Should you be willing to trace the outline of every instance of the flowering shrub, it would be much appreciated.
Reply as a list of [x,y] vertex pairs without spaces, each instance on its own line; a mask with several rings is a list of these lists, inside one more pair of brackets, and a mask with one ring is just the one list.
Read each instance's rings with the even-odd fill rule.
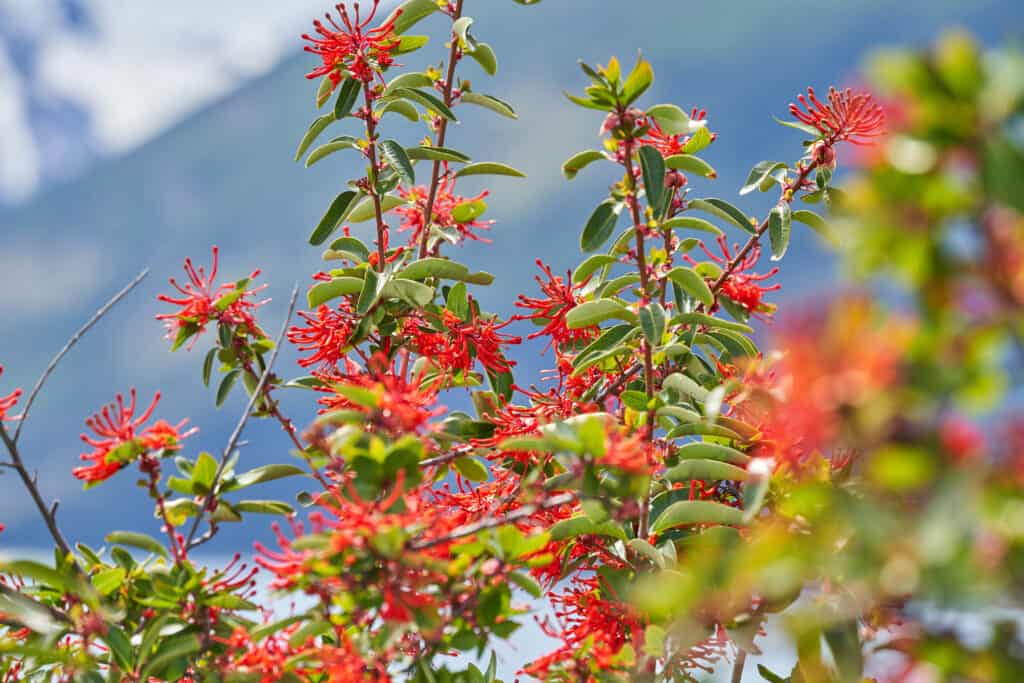
[[[508,320],[482,310],[474,289],[495,279],[458,261],[458,246],[487,228],[487,193],[459,195],[460,178],[523,175],[503,162],[478,161],[448,144],[449,123],[469,104],[515,119],[513,106],[457,78],[468,56],[489,75],[497,68],[493,50],[475,37],[462,0],[409,0],[384,17],[375,0],[329,13],[304,48],[320,58],[315,118],[295,155],[309,166],[331,154],[351,154],[366,171],[342,187],[309,237],[331,267],[313,275],[302,309],[272,338],[258,323],[258,274],[219,286],[217,247],[209,272],[185,259],[187,281],[159,299],[173,349],[209,346],[200,366],[220,405],[240,381],[249,398],[245,412],[220,454],[194,453],[195,429],[153,418],[159,397],[139,414],[134,389],[88,421],[87,448],[74,474],[92,487],[133,468],[153,503],[159,535],[113,530],[100,550],[64,539],[54,506],[42,499],[18,441],[32,403],[54,364],[24,401],[19,388],[0,399],[0,432],[8,457],[57,544],[53,564],[5,558],[0,566],[0,671],[6,680],[145,681],[495,681],[494,647],[535,617],[552,642],[548,655],[515,664],[521,677],[549,681],[692,681],[720,665],[770,681],[1013,680],[1024,665],[1012,615],[984,608],[1019,604],[1024,563],[1024,462],[1020,420],[971,422],[967,409],[995,399],[1020,347],[1023,160],[1018,132],[1024,101],[1020,56],[1003,53],[983,59],[963,38],[948,38],[933,55],[895,55],[877,95],[847,89],[801,95],[784,124],[804,136],[791,161],[757,162],[739,193],[772,192],[776,202],[762,218],[693,187],[718,176],[702,155],[718,138],[705,111],[643,101],[655,75],[647,60],[582,67],[587,82],[568,98],[593,112],[601,141],[564,163],[567,180],[596,163],[616,165],[620,177],[583,222],[579,246],[587,256],[571,273],[557,274],[539,259],[538,293],[520,293]],[[894,268],[917,287],[917,310],[892,313],[863,293],[797,314],[777,315],[772,278],[794,237],[794,223],[807,226],[849,249],[865,274]],[[195,549],[216,539],[222,525],[255,513],[281,515],[272,545],[256,544],[253,562],[201,567]],[[250,417],[277,421],[293,443],[295,460],[246,470],[239,439]],[[407,32],[433,14],[447,21],[444,68],[395,74],[396,58],[429,42]],[[787,631],[799,655],[791,674],[746,666],[768,630]],[[525,337],[545,340],[551,371],[534,380],[517,377],[512,350]],[[991,629],[987,641],[967,643],[932,613],[951,609]],[[284,478],[296,480],[296,503],[248,498],[248,488]],[[426,126],[426,136],[411,146],[384,135],[395,115]],[[285,380],[275,362],[285,339],[299,350],[306,375]],[[858,170],[842,192],[833,180],[845,143],[858,144]],[[308,391],[308,415],[285,416],[276,397],[284,387]],[[960,253],[947,242],[952,229],[968,229],[981,246]],[[762,352],[749,322],[780,318]],[[475,414],[444,408],[445,394],[468,396]],[[369,221],[372,244],[354,237],[348,225]],[[254,588],[257,573],[269,578],[270,596]],[[834,222],[805,207],[828,204]],[[348,131],[321,143],[330,126]],[[88,330],[131,286],[86,324]]]

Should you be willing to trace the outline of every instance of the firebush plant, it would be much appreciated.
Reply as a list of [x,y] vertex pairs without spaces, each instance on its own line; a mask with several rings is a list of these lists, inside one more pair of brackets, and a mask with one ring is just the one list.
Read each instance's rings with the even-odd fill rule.
[[[59,529],[56,504],[44,500],[18,441],[34,399],[61,358],[139,279],[115,296],[63,349],[27,397],[18,389],[0,400],[4,466],[20,478],[56,543],[53,563],[5,558],[0,566],[0,671],[5,681],[395,681],[483,683],[497,680],[496,648],[535,618],[552,642],[548,655],[511,665],[518,677],[549,681],[694,681],[723,666],[735,681],[1015,681],[1024,664],[1016,621],[1024,584],[1024,426],[998,403],[1020,360],[1024,265],[1022,117],[1024,65],[1016,52],[982,54],[963,36],[948,37],[929,55],[885,55],[874,90],[807,90],[790,108],[791,159],[756,163],[738,194],[769,193],[776,201],[763,217],[692,188],[717,175],[706,158],[718,137],[706,111],[645,101],[655,73],[647,60],[587,66],[567,97],[592,112],[599,139],[563,164],[568,181],[594,164],[613,165],[619,178],[580,225],[581,263],[563,275],[539,260],[538,291],[519,295],[509,320],[483,310],[476,292],[495,278],[457,260],[460,243],[487,238],[487,193],[462,194],[463,177],[524,175],[498,160],[476,160],[449,138],[464,105],[516,119],[513,106],[461,76],[468,69],[494,75],[498,59],[459,0],[409,0],[385,17],[375,1],[335,8],[304,37],[320,114],[301,138],[296,157],[310,167],[331,154],[348,154],[364,171],[341,188],[307,238],[327,263],[276,337],[262,329],[260,272],[220,284],[217,247],[207,267],[185,259],[185,278],[159,299],[172,348],[195,352],[218,407],[239,384],[248,395],[246,409],[225,447],[197,453],[202,436],[131,389],[87,420],[82,463],[72,470],[88,489],[133,470],[153,504],[157,534],[112,530],[103,549],[69,541]],[[894,273],[911,286],[913,306],[896,315],[862,292],[786,316],[776,312],[774,275],[792,239],[816,239],[803,225],[836,243],[862,275]],[[214,547],[221,526],[255,513],[280,515],[273,545],[256,544],[254,560],[207,568],[194,561],[198,548]],[[291,461],[250,468],[239,439],[249,418],[276,420],[294,445]],[[427,71],[398,72],[400,56],[426,46],[429,38],[408,32],[434,14],[444,19],[445,56]],[[797,653],[791,672],[747,664],[771,630],[785,632]],[[519,378],[511,349],[527,338],[544,340],[552,368],[540,378]],[[286,379],[274,363],[285,341],[298,349],[304,376]],[[258,499],[260,484],[286,478],[296,482],[294,502]],[[309,415],[286,416],[277,398],[286,387],[308,393]],[[425,127],[417,143],[390,138],[388,123],[398,116]],[[834,186],[837,167],[849,158],[857,170],[843,191]],[[779,318],[763,351],[750,325]],[[443,408],[445,394],[467,397],[473,413]],[[370,242],[354,237],[350,224],[371,224]],[[256,589],[256,574],[266,577],[271,594]]]

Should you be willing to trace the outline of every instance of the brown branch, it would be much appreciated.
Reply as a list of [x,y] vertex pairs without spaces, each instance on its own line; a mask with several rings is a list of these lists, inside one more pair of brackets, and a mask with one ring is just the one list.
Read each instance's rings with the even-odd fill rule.
[[[439,187],[441,161],[436,159],[433,163],[427,202],[424,214],[423,229],[424,233],[420,244],[419,255],[421,259],[427,257],[430,225]],[[456,67],[460,54],[459,38],[453,33],[443,94],[445,106],[451,107],[452,101],[452,93]],[[445,145],[448,120],[442,116],[438,128],[436,146],[441,148]],[[452,18],[453,23],[461,18],[464,0],[458,0]]]
[[5,425],[0,421],[0,438],[6,447],[11,460],[10,465],[18,474],[24,484],[57,546],[65,556],[71,554],[70,546],[57,525],[56,518],[56,511],[58,503],[55,501],[49,508],[43,499],[36,481],[29,473],[25,466],[16,442],[7,431]]
[[193,548],[193,541],[204,514],[216,494],[219,481],[222,476],[228,460],[236,445],[257,401],[264,396],[263,390],[269,377],[280,350],[296,305],[299,284],[295,284],[291,295],[289,307],[280,332],[277,338],[274,349],[258,382],[251,395],[244,412],[232,433],[222,453],[216,473],[209,487],[209,491],[200,509],[197,513],[184,545],[185,552]]
[[365,83],[363,88],[366,110],[367,152],[368,159],[370,163],[372,176],[367,179],[372,181],[369,191],[374,208],[377,234],[378,256],[377,271],[381,272],[385,266],[386,254],[385,244],[386,240],[386,227],[383,217],[382,203],[377,188],[377,179],[380,169],[377,162],[376,151],[376,124],[372,104],[372,96],[369,83]]
[[[731,275],[743,260],[758,243],[768,229],[770,221],[770,213],[759,225],[755,232],[727,265],[720,275],[710,287],[712,293],[716,298],[720,290]],[[808,177],[818,166],[817,162],[812,162],[802,169],[792,184],[787,184],[783,192],[782,201],[792,204],[795,192],[801,188]],[[704,310],[702,303],[697,310]]]
[[747,654],[745,650],[739,649],[732,671],[731,679],[731,683],[741,683],[743,676]]
[[31,406],[45,383],[63,358],[91,328],[142,281],[150,273],[148,268],[140,272],[137,276],[96,311],[90,319],[72,335],[64,346],[49,363],[33,388],[23,406],[20,419],[12,438],[13,442],[17,442],[29,413]]

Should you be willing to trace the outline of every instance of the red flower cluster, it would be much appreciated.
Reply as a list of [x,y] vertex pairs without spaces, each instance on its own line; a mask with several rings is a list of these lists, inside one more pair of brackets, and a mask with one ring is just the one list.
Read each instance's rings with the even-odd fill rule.
[[121,469],[142,456],[159,451],[176,451],[180,449],[180,441],[196,432],[195,428],[182,433],[186,420],[174,425],[161,420],[143,429],[139,429],[152,415],[160,399],[160,393],[156,393],[150,406],[139,416],[135,418],[136,402],[136,391],[131,388],[129,405],[125,405],[122,394],[116,395],[116,403],[103,407],[101,411],[86,420],[86,425],[96,434],[95,438],[82,433],[81,439],[94,449],[90,452],[81,454],[80,459],[93,464],[73,469],[72,475],[88,483],[98,483],[104,481]]
[[[761,245],[755,245],[746,257],[740,261],[726,279],[721,288],[721,293],[750,313],[770,314],[774,307],[769,307],[762,301],[765,293],[781,289],[781,284],[766,286],[759,284],[778,273],[778,266],[763,274],[749,272],[758,264],[761,254]],[[722,256],[715,255],[701,243],[701,248],[718,265],[725,267],[736,257],[730,250],[725,235],[720,235],[716,240],[722,252]],[[691,264],[696,265],[695,261],[687,255],[683,257]],[[738,250],[740,246],[734,245],[733,249]]]
[[524,667],[523,672],[540,680],[552,680],[551,673],[569,673],[572,680],[584,683],[598,683],[600,672],[626,670],[633,664],[631,659],[621,660],[622,649],[629,642],[641,642],[644,625],[642,619],[627,603],[602,598],[601,579],[597,577],[576,578],[575,585],[564,593],[551,595],[551,601],[555,608],[555,625],[545,621],[541,625],[546,634],[563,642],[562,647]]
[[298,312],[298,315],[308,323],[306,327],[294,326],[289,329],[287,334],[288,340],[303,352],[313,351],[312,355],[298,361],[300,366],[335,367],[344,357],[343,350],[351,333],[359,321],[347,300],[343,300],[335,310],[325,304],[321,304],[314,313]]
[[[388,361],[382,353],[370,360],[365,371],[354,363],[346,361],[346,373],[319,375],[327,384],[319,390],[330,394],[318,402],[325,407],[322,412],[343,409],[365,413],[368,426],[396,435],[402,435],[420,431],[432,419],[445,412],[445,407],[435,406],[439,382],[427,383],[422,372],[412,377],[408,354],[403,354],[400,368]],[[374,398],[373,402],[357,400],[352,392],[345,390],[350,387],[369,391]]]
[[[155,319],[164,321],[168,331],[168,339],[184,334],[189,336],[203,332],[211,321],[243,328],[247,333],[258,338],[266,337],[253,318],[252,311],[267,301],[255,302],[253,296],[267,286],[263,285],[253,289],[240,289],[236,283],[229,283],[216,286],[215,281],[218,268],[218,249],[215,245],[212,249],[213,258],[211,270],[208,277],[202,267],[195,268],[190,258],[185,258],[184,269],[190,281],[181,286],[174,278],[170,278],[170,284],[181,293],[181,297],[158,295],[158,300],[181,307],[179,311],[157,315]],[[255,279],[261,272],[255,269],[246,280]]]
[[383,665],[367,663],[342,630],[336,633],[337,644],[318,642],[312,637],[297,643],[293,641],[302,623],[296,623],[269,635],[259,642],[254,642],[244,627],[237,627],[231,637],[222,641],[229,649],[229,661],[221,672],[227,674],[258,674],[260,683],[274,683],[288,678],[287,673],[301,680],[317,680],[326,683],[389,683],[391,679]]
[[[470,239],[485,242],[490,241],[474,233],[473,230],[487,230],[495,221],[471,219],[458,221],[454,214],[456,207],[473,202],[481,201],[489,195],[489,191],[484,191],[474,197],[466,197],[454,194],[456,180],[445,172],[438,183],[430,221],[438,226],[455,228],[463,239]],[[400,186],[397,190],[399,195],[409,203],[398,206],[391,211],[401,217],[399,229],[403,231],[413,231],[408,240],[411,245],[421,242],[425,224],[429,192],[428,187],[418,186],[407,189]]]
[[830,145],[840,141],[846,141],[856,144],[864,144],[871,138],[884,134],[885,113],[883,107],[875,102],[870,93],[855,93],[849,88],[843,90],[829,89],[828,104],[821,102],[816,96],[813,88],[808,87],[808,96],[798,95],[798,99],[803,108],[794,103],[789,105],[791,114],[801,122],[814,127],[826,137],[826,144]]
[[354,6],[354,19],[350,18],[345,3],[335,5],[343,25],[338,24],[328,12],[325,16],[331,27],[316,19],[313,23],[319,38],[305,34],[301,37],[312,44],[304,46],[304,50],[320,56],[323,63],[305,76],[310,79],[327,76],[335,87],[348,75],[357,80],[368,83],[394,63],[392,53],[398,48],[400,41],[394,33],[394,25],[400,14],[397,10],[379,27],[367,29],[376,14],[380,0],[373,0],[373,7],[365,20],[360,17],[360,4]]
[[447,372],[468,372],[474,367],[474,358],[489,371],[498,374],[509,371],[516,363],[504,357],[502,347],[521,343],[521,338],[499,332],[513,321],[500,322],[493,320],[482,320],[477,314],[470,299],[471,320],[466,322],[456,314],[447,309],[442,313],[441,326],[444,331],[435,331],[425,326],[421,318],[412,317],[405,320],[402,331],[408,336],[419,355],[430,359],[433,365]]
[[[15,419],[15,416],[8,416],[7,414],[16,404],[22,393],[22,388],[16,388],[13,392],[5,396],[0,397],[0,421]],[[0,366],[0,376],[3,372],[3,366]]]
[[532,320],[543,325],[542,329],[527,336],[527,338],[550,337],[552,345],[558,348],[565,344],[595,339],[600,330],[595,326],[571,329],[566,325],[565,316],[582,301],[577,293],[585,286],[586,282],[573,283],[569,272],[565,278],[555,276],[549,266],[539,259],[535,262],[546,276],[546,281],[539,276],[535,278],[545,298],[520,296],[515,304],[519,308],[534,310],[530,315],[514,315],[512,320]]

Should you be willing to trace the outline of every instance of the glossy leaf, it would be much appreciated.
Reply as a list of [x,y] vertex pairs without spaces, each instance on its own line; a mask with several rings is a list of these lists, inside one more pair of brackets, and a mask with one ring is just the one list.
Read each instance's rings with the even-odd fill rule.
[[667,507],[652,524],[651,529],[652,533],[659,534],[676,527],[703,524],[717,524],[735,526],[742,526],[742,511],[719,503],[710,501],[692,500],[675,502]]
[[581,249],[585,252],[591,252],[601,248],[612,235],[618,218],[617,205],[613,200],[607,200],[598,205],[586,223],[581,238]]
[[505,164],[497,162],[477,162],[466,165],[456,173],[456,177],[462,177],[478,175],[498,175],[525,178],[525,174],[518,170]]

